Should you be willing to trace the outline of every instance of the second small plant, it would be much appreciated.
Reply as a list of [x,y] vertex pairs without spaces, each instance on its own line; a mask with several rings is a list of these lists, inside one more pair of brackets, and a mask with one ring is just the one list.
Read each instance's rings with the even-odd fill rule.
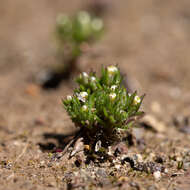
[[60,49],[62,49],[63,54],[65,54],[69,52],[72,59],[76,59],[77,57],[81,55],[82,52],[81,45],[85,43],[90,43],[99,39],[103,32],[104,27],[102,19],[98,18],[99,17],[94,17],[87,12],[85,11],[81,11],[72,17],[62,14],[58,16],[56,26],[56,34],[59,44]]

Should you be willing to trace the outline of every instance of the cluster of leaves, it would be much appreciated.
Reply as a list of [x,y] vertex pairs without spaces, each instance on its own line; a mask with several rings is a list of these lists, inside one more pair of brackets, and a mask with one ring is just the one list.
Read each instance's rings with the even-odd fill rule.
[[98,39],[101,35],[104,29],[103,22],[100,18],[91,16],[88,12],[84,11],[81,11],[71,18],[66,15],[59,15],[57,19],[56,30],[56,34],[61,46],[64,52],[66,48],[68,50],[71,52],[71,57],[75,58],[81,55],[81,44],[86,42],[90,42]]
[[108,128],[113,129],[120,128],[125,129],[134,121],[133,118],[144,113],[139,110],[144,96],[138,97],[136,92],[129,94],[126,89],[122,84],[122,78],[120,72],[118,68],[114,66],[110,66],[106,68],[102,68],[102,72],[101,77],[97,77],[92,71],[89,75],[87,73],[83,72],[76,80],[79,86],[79,87],[74,90],[73,96],[68,96],[63,102],[65,108],[75,125],[82,128],[86,128],[90,129],[95,130],[99,128]]

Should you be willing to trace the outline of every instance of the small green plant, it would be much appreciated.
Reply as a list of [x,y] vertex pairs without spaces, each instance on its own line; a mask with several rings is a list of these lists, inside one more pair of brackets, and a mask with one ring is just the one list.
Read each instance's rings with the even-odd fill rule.
[[119,69],[115,66],[109,66],[106,68],[102,68],[102,74],[98,78],[94,72],[92,72],[88,75],[87,73],[83,72],[76,80],[79,86],[79,87],[74,90],[73,96],[68,96],[63,102],[65,108],[75,125],[81,129],[89,136],[88,141],[92,138],[94,138],[98,136],[102,138],[106,141],[110,141],[118,129],[127,129],[135,120],[134,118],[143,114],[139,109],[143,100],[144,96],[139,97],[136,92],[129,94],[126,89],[122,84],[122,78]]
[[57,17],[57,20],[55,32],[58,46],[57,53],[57,57],[59,60],[58,64],[53,64],[47,71],[43,72],[38,78],[40,84],[44,89],[48,89],[57,88],[64,79],[69,79],[72,73],[81,69],[78,66],[78,59],[83,53],[87,51],[90,43],[95,41],[100,38],[104,30],[103,22],[100,18],[92,16],[86,11],[81,11],[74,16],[70,17],[62,14]]
[[70,56],[74,59],[75,59],[80,56],[82,52],[81,48],[81,44],[85,43],[89,43],[98,39],[101,35],[103,31],[104,25],[103,27],[103,22],[100,18],[91,16],[88,12],[84,11],[81,11],[71,18],[66,15],[59,15],[57,19],[56,30],[56,34],[61,48],[65,54],[69,52]]

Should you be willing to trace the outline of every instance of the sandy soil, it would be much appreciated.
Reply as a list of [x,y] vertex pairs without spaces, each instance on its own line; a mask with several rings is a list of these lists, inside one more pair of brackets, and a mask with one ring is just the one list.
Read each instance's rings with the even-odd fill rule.
[[[50,161],[50,153],[52,148],[61,146],[59,141],[48,134],[64,135],[73,131],[74,127],[61,104],[61,98],[72,92],[73,82],[64,81],[60,88],[52,91],[44,91],[34,83],[34,78],[40,70],[56,63],[56,47],[53,34],[57,14],[62,12],[71,14],[79,9],[83,9],[88,1],[70,0],[69,2],[58,0],[54,1],[42,0],[37,2],[20,0],[1,0],[0,9],[0,82],[0,189],[66,189],[70,188],[64,180],[65,172],[63,168],[67,167],[67,161],[57,162]],[[93,46],[92,51],[82,56],[79,62],[79,67],[83,70],[88,71],[92,68],[97,71],[103,65],[118,64],[124,74],[128,76],[130,85],[141,93],[146,93],[143,108],[147,114],[151,114],[158,121],[163,123],[163,130],[155,132],[144,130],[144,136],[148,154],[152,153],[164,155],[167,159],[174,154],[184,155],[184,153],[190,151],[189,141],[190,137],[187,133],[180,132],[173,124],[173,118],[177,116],[190,116],[190,95],[189,76],[190,66],[190,57],[189,50],[190,39],[189,35],[190,29],[190,2],[186,0],[161,1],[157,0],[125,1],[110,1],[110,9],[104,16],[106,27],[105,35],[101,41]],[[125,187],[132,189],[190,189],[190,168],[177,170],[175,163],[169,169],[169,173],[164,175],[158,182],[152,177],[142,176],[138,177],[125,174],[128,179],[124,184],[130,184],[129,181],[139,184],[138,188],[133,184]],[[50,151],[44,150],[42,145],[49,145]],[[123,187],[115,185],[108,188],[118,189]],[[100,186],[94,189],[103,188],[108,187]]]

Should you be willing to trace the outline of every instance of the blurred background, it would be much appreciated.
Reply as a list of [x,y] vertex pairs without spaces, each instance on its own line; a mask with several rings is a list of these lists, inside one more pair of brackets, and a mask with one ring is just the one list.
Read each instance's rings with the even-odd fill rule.
[[[189,73],[190,69],[190,56],[189,52],[190,46],[190,0],[184,0],[163,1],[159,0],[128,0],[124,1],[120,0],[106,0],[104,1],[99,1],[102,7],[100,16],[103,20],[105,24],[105,30],[104,34],[100,40],[92,46],[88,52],[81,56],[77,64],[80,71],[88,72],[92,69],[98,71],[102,65],[110,65],[115,64],[119,65],[123,74],[127,76],[125,79],[132,90],[137,90],[139,94],[147,93],[144,102],[144,108],[147,113],[154,113],[159,118],[165,121],[170,121],[173,116],[180,113],[185,114],[189,114],[190,96],[190,77]],[[62,82],[59,88],[47,91],[42,89],[36,80],[38,74],[45,69],[59,63],[56,54],[57,49],[54,35],[57,15],[61,13],[72,15],[77,11],[82,10],[87,10],[94,5],[95,0],[70,0],[69,2],[64,0],[43,0],[39,1],[11,0],[1,0],[0,7],[0,119],[1,125],[7,125],[6,129],[11,131],[14,130],[18,133],[24,130],[28,131],[32,130],[31,126],[35,123],[41,122],[45,126],[42,130],[61,132],[70,131],[73,127],[61,104],[61,99],[72,92],[74,86],[72,80],[76,75],[72,75],[71,79]],[[41,129],[32,131],[33,134],[41,134]]]
[[[65,0],[0,0],[0,174],[0,189],[48,189],[62,189],[63,175],[67,168],[59,153],[71,138],[66,135],[72,132],[75,128],[63,107],[61,99],[72,94],[75,84],[73,80],[81,72],[88,72],[93,70],[99,73],[101,66],[118,65],[124,77],[124,82],[130,91],[138,90],[138,95],[146,94],[142,107],[149,117],[139,124],[140,128],[134,128],[136,140],[139,140],[139,147],[136,151],[136,146],[129,147],[130,151],[139,152],[146,149],[145,156],[158,153],[163,159],[167,158],[172,162],[168,164],[169,172],[158,182],[162,185],[158,188],[152,186],[148,189],[189,189],[189,157],[184,157],[187,161],[186,170],[181,170],[182,166],[186,164],[179,155],[186,155],[187,149],[189,156],[190,112],[190,31],[190,0],[184,0]],[[61,14],[72,16],[81,10],[85,10],[94,16],[98,16],[104,23],[104,32],[100,39],[92,43],[79,43],[82,54],[75,59],[62,56],[56,36],[57,17]],[[147,178],[143,175],[132,176],[132,180],[126,176],[119,184],[127,179],[133,189],[142,189],[134,181],[138,179],[143,183],[157,185],[151,176]],[[51,88],[45,88],[44,81],[52,77],[54,86],[51,82]],[[65,66],[71,65],[70,69],[60,73],[55,73]],[[70,51],[70,45],[64,47],[64,51]],[[184,187],[180,188],[173,187],[174,183]],[[68,189],[72,188],[68,179]],[[102,177],[104,181],[104,173],[100,172]],[[57,154],[51,154],[57,150]],[[100,185],[104,184],[103,180]]]

